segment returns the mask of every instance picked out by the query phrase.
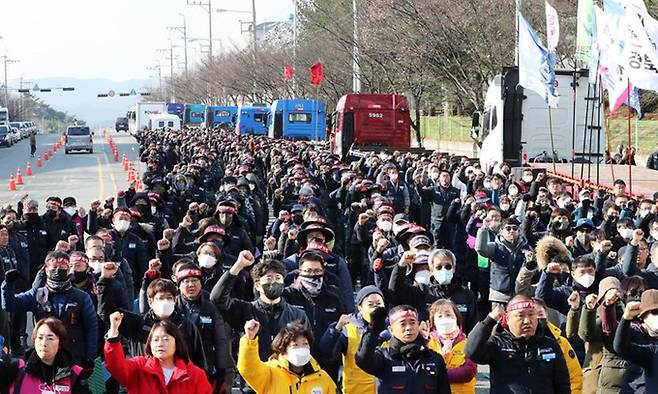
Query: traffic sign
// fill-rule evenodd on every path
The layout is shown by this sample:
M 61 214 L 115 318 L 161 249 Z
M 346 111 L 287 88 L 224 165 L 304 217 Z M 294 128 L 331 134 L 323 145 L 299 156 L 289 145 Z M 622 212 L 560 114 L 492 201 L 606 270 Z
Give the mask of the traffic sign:
M 32 90 L 35 91 L 39 91 L 40 89 L 38 85 L 38 84 L 35 83 L 35 84 Z
M 110 90 L 108 93 L 109 98 L 110 97 L 114 97 L 115 96 L 115 92 L 114 90 Z
M 130 91 L 130 95 L 133 96 L 137 95 L 137 93 L 135 89 L 133 89 Z

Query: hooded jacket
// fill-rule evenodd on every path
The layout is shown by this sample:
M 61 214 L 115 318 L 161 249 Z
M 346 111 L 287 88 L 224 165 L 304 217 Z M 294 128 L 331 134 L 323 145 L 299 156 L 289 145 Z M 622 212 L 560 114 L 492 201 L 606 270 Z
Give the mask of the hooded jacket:
M 237 367 L 240 374 L 256 393 L 281 394 L 301 394 L 314 393 L 331 394 L 336 392 L 337 388 L 330 376 L 322 369 L 314 359 L 304 366 L 300 376 L 291 370 L 289 363 L 283 355 L 273 355 L 264 363 L 259 357 L 259 338 L 252 340 L 244 336 L 240 339 L 240 343 Z

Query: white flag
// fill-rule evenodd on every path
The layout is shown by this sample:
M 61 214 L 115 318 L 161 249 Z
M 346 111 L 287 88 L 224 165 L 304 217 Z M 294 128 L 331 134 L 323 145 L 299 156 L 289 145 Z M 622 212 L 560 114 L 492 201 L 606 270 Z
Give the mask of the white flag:
M 627 61 L 627 75 L 633 85 L 641 89 L 654 90 L 658 90 L 658 51 L 656 45 L 658 42 L 658 22 L 649 15 L 642 0 L 628 0 L 626 4 L 626 10 L 625 14 L 627 30 L 627 39 L 624 56 Z
M 546 23 L 547 29 L 547 46 L 549 51 L 555 51 L 559 41 L 559 35 L 560 33 L 558 16 L 557 11 L 546 0 L 545 2 Z
M 556 61 L 555 54 L 544 47 L 536 33 L 522 15 L 519 15 L 519 36 L 518 40 L 519 52 L 519 84 L 526 89 L 532 90 L 541 96 L 550 107 L 557 107 L 559 99 L 555 84 L 555 65 Z

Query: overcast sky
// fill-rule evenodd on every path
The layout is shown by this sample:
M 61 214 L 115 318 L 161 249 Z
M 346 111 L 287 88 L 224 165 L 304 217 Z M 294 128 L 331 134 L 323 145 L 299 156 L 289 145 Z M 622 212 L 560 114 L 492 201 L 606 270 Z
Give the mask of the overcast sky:
M 151 77 L 156 73 L 146 69 L 161 61 L 164 73 L 168 74 L 169 61 L 164 59 L 165 55 L 156 49 L 169 47 L 169 37 L 182 48 L 174 50 L 181 64 L 174 66 L 182 69 L 183 55 L 181 33 L 167 30 L 167 26 L 182 26 L 184 13 L 187 22 L 188 38 L 208 38 L 208 13 L 200 6 L 186 5 L 187 0 L 1 0 L 2 21 L 0 25 L 0 53 L 20 62 L 8 66 L 9 80 L 23 76 L 26 80 L 50 77 L 103 78 L 120 81 L 130 79 Z M 246 35 L 240 33 L 240 20 L 251 20 L 251 14 L 215 13 L 215 9 L 251 10 L 251 0 L 211 0 L 213 11 L 213 39 L 221 39 L 224 47 L 232 45 L 245 46 Z M 293 0 L 256 0 L 257 22 L 287 20 L 293 9 Z M 200 42 L 190 42 L 188 46 L 188 64 L 192 64 L 202 56 Z M 213 52 L 218 54 L 221 42 L 213 40 Z

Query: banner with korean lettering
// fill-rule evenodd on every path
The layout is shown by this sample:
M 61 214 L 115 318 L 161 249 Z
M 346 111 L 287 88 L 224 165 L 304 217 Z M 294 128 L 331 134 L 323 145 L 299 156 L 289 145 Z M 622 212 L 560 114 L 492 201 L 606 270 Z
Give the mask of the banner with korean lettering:
M 577 17 L 576 59 L 585 62 L 589 62 L 590 58 L 592 41 L 593 13 L 594 14 L 594 0 L 578 0 Z
M 658 22 L 649 15 L 642 0 L 626 0 L 626 13 L 627 39 L 625 47 L 625 56 L 627 63 L 627 77 L 636 88 L 658 91 L 658 51 L 656 44 L 658 41 Z
M 545 5 L 546 23 L 547 47 L 549 51 L 555 51 L 559 41 L 560 30 L 559 25 L 559 21 L 557 11 L 545 0 Z

